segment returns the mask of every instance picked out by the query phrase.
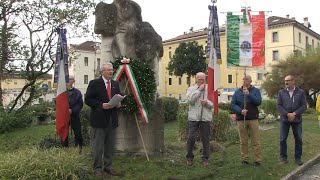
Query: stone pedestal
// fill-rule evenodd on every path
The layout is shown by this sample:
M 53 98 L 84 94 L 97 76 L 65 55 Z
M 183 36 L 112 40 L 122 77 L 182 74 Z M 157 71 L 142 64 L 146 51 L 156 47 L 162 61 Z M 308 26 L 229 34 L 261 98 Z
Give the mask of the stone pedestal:
M 135 117 L 133 114 L 128 115 L 121 112 L 119 112 L 119 126 L 116 130 L 116 135 L 115 154 L 126 155 L 144 155 L 144 150 L 142 141 L 139 132 L 136 122 Z M 158 155 L 162 153 L 164 149 L 164 119 L 159 113 L 152 109 L 150 113 L 150 123 L 146 124 L 141 121 L 140 114 L 137 114 L 139 124 L 144 141 L 148 154 L 149 155 Z

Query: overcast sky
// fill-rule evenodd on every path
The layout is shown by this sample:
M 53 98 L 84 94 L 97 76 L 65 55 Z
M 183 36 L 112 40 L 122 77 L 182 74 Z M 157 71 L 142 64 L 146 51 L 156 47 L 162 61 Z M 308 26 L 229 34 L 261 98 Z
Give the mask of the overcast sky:
M 182 34 L 186 31 L 189 31 L 190 27 L 194 27 L 194 30 L 203 28 L 208 26 L 209 14 L 208 5 L 212 5 L 211 0 L 158 0 L 160 1 L 152 0 L 133 0 L 139 4 L 142 10 L 142 15 L 143 21 L 147 21 L 153 26 L 156 31 L 162 38 L 164 40 L 170 39 Z M 302 24 L 304 17 L 308 17 L 312 30 L 320 34 L 320 21 L 318 20 L 319 16 L 317 12 L 320 8 L 314 4 L 317 1 L 311 0 L 306 0 L 300 1 L 294 0 L 248 0 L 244 1 L 238 0 L 217 0 L 216 4 L 218 8 L 219 24 L 225 24 L 226 14 L 220 12 L 236 12 L 241 10 L 241 6 L 251 6 L 251 11 L 269 11 L 268 16 L 279 16 L 284 17 L 288 14 Z M 76 42 L 79 43 L 88 40 L 92 40 L 92 37 L 88 37 Z M 105 0 L 103 2 L 110 3 L 114 0 Z

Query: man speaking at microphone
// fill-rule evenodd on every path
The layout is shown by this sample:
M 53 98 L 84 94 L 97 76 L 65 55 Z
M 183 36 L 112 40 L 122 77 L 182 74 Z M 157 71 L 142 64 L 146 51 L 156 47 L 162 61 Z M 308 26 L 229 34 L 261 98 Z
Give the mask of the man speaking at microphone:
M 210 151 L 209 147 L 210 143 L 210 126 L 212 119 L 212 115 L 213 103 L 207 99 L 207 86 L 205 85 L 205 81 L 206 75 L 200 71 L 196 75 L 196 85 L 189 87 L 187 91 L 187 99 L 189 103 L 188 120 L 188 124 L 189 130 L 187 144 L 187 165 L 192 166 L 194 157 L 193 153 L 193 149 L 195 144 L 196 134 L 199 128 L 200 132 L 200 136 L 202 141 L 203 147 L 202 163 L 205 167 L 208 166 L 209 151 Z

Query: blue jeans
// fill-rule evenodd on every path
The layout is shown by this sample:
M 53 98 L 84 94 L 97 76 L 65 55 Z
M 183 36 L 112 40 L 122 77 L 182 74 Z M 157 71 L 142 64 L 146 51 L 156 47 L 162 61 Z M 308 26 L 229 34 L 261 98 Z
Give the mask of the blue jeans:
M 298 123 L 280 121 L 280 155 L 282 159 L 287 159 L 287 139 L 290 127 L 291 125 L 293 133 L 295 141 L 295 160 L 301 160 L 302 152 L 302 122 Z

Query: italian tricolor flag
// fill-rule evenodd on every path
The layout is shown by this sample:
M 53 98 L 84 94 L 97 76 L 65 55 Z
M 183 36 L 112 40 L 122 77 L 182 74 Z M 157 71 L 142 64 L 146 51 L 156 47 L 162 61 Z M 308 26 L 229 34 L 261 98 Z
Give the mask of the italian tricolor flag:
M 237 15 L 232 15 L 232 13 L 227 13 L 227 66 L 264 66 L 265 62 L 265 57 L 264 53 L 265 47 L 265 16 L 264 12 L 259 12 L 259 14 L 250 16 L 245 13 L 246 11 L 241 16 Z M 250 17 L 249 21 L 243 19 Z

